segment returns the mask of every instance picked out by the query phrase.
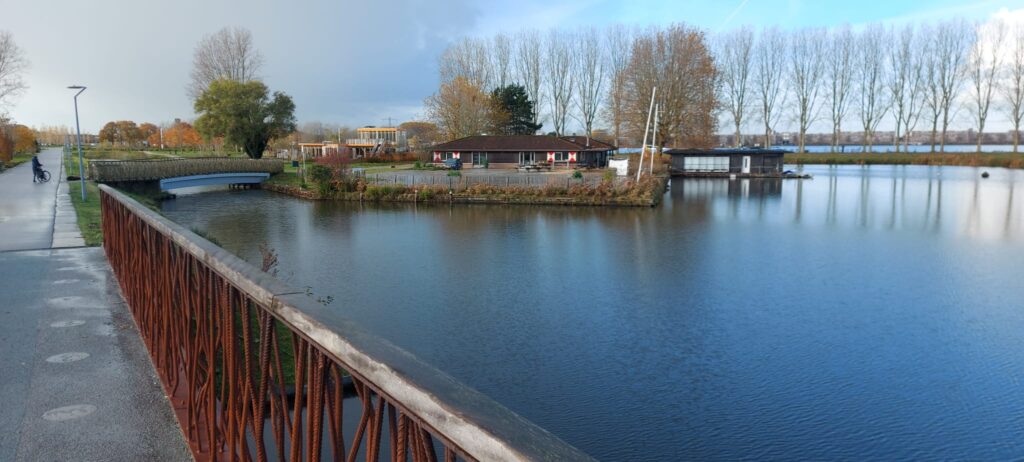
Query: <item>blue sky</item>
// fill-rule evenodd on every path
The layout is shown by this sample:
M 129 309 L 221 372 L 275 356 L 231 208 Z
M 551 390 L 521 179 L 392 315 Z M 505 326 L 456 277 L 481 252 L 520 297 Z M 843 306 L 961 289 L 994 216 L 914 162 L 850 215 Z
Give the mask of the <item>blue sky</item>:
M 449 42 L 465 35 L 487 36 L 496 31 L 513 31 L 526 28 L 570 27 L 622 23 L 642 26 L 684 22 L 714 31 L 745 25 L 790 28 L 846 24 L 924 22 L 954 18 L 985 20 L 1001 9 L 1024 9 L 1024 1 L 796 1 L 737 0 L 721 1 L 641 0 L 519 0 L 512 2 L 461 0 L 295 0 L 178 0 L 172 3 L 128 0 L 48 0 L 13 2 L 5 1 L 0 29 L 10 30 L 33 64 L 26 78 L 31 88 L 6 111 L 22 124 L 74 124 L 69 84 L 86 84 L 90 89 L 80 98 L 83 130 L 95 132 L 108 120 L 125 119 L 158 123 L 195 117 L 185 92 L 194 45 L 204 36 L 228 25 L 250 28 L 266 60 L 262 76 L 271 88 L 294 96 L 300 121 L 316 120 L 353 126 L 383 123 L 385 116 L 405 121 L 422 115 L 422 101 L 437 88 L 437 58 Z

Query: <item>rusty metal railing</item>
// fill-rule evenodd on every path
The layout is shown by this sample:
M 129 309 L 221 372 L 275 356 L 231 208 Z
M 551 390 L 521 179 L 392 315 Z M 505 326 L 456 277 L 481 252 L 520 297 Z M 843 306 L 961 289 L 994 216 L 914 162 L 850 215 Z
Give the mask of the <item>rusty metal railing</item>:
M 591 460 L 586 455 L 486 397 L 425 364 L 399 348 L 367 332 L 305 295 L 107 186 L 100 186 L 105 251 L 196 460 L 378 460 L 384 456 L 392 461 L 481 460 Z

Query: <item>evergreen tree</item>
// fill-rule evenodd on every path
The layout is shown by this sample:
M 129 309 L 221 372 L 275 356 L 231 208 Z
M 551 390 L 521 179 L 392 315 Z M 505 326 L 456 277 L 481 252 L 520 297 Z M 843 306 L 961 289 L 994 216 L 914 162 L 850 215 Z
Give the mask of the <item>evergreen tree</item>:
M 495 122 L 495 128 L 500 134 L 509 135 L 533 135 L 543 126 L 533 122 L 535 115 L 534 104 L 529 98 L 524 87 L 515 83 L 493 89 L 491 96 L 499 116 Z

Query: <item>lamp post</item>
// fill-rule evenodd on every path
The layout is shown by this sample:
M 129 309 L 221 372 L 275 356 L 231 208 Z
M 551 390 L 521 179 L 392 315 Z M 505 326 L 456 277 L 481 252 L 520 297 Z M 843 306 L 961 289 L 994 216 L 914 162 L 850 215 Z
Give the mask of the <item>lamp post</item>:
M 76 124 L 76 137 L 79 162 L 79 166 L 81 193 L 83 203 L 86 201 L 86 190 L 84 174 L 84 167 L 80 134 L 80 128 L 77 104 L 77 97 L 87 88 L 84 86 L 74 85 L 67 88 L 69 89 L 78 90 L 74 97 L 74 101 Z

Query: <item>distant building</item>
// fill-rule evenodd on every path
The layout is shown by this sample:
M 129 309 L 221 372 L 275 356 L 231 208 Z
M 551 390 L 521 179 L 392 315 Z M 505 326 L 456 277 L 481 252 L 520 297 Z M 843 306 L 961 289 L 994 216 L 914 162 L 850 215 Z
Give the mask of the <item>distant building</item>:
M 298 144 L 301 154 L 308 158 L 313 158 L 327 156 L 339 155 L 341 152 L 341 148 L 339 144 L 335 142 L 324 142 L 320 143 L 300 143 Z
M 346 140 L 345 147 L 349 148 L 353 158 L 358 158 L 383 154 L 388 154 L 398 152 L 404 152 L 408 150 L 408 144 L 405 131 L 401 129 L 390 127 L 378 127 L 369 126 L 357 129 L 357 138 Z
M 433 163 L 438 163 L 454 158 L 460 159 L 466 167 L 516 168 L 521 166 L 546 165 L 556 168 L 587 167 L 603 168 L 607 166 L 608 156 L 616 150 L 616 146 L 590 138 L 578 136 L 566 137 L 525 135 L 492 136 L 482 135 L 462 138 L 434 146 L 432 154 Z
M 728 176 L 732 175 L 767 176 L 781 176 L 783 169 L 783 156 L 788 151 L 776 149 L 670 149 L 663 152 L 671 156 L 671 165 L 670 170 L 673 175 L 688 176 Z

